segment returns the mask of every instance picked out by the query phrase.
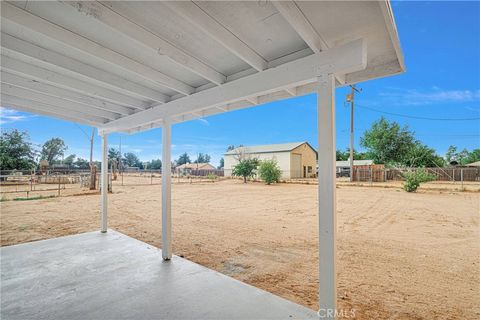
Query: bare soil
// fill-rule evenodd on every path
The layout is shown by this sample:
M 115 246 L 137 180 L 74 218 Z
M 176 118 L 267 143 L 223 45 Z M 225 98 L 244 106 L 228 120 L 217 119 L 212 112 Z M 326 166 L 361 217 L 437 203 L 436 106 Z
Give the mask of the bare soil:
M 417 193 L 407 193 L 399 189 L 343 186 L 337 188 L 338 230 L 338 295 L 339 307 L 345 310 L 355 310 L 356 319 L 480 319 L 480 193 L 447 191 L 421 191 Z M 318 266 L 318 248 L 317 187 L 313 185 L 283 184 L 268 186 L 258 183 L 244 184 L 234 179 L 216 182 L 178 183 L 173 184 L 173 251 L 178 255 L 313 309 L 317 309 Z M 9 245 L 95 230 L 99 229 L 99 194 L 90 194 L 38 200 L 1 202 L 1 246 Z M 161 246 L 161 185 L 136 185 L 120 186 L 117 181 L 109 201 L 109 227 L 156 246 Z

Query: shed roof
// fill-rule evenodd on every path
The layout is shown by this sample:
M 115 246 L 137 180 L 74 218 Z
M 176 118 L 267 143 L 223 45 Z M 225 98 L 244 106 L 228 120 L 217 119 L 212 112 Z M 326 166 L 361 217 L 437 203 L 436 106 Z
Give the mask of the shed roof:
M 177 1 L 173 2 L 101 1 L 2 1 L 1 6 L 2 27 L 1 34 L 1 106 L 96 126 L 103 132 L 121 131 L 134 132 L 160 126 L 165 122 L 178 122 L 313 92 L 319 70 L 335 73 L 337 87 L 403 72 L 405 66 L 389 1 Z
M 201 170 L 208 169 L 215 169 L 215 167 L 208 163 L 185 163 L 187 164 L 183 164 L 176 167 L 176 169 L 197 169 Z
M 475 161 L 477 162 L 471 162 L 473 163 L 466 164 L 466 166 L 473 167 L 480 167 L 480 161 Z
M 366 165 L 371 165 L 373 164 L 373 160 L 355 160 L 353 161 L 355 166 Z M 339 167 L 349 167 L 350 165 L 350 161 L 348 160 L 344 161 L 336 161 L 336 166 Z
M 306 141 L 302 142 L 294 142 L 278 144 L 261 145 L 253 146 L 244 146 L 236 148 L 225 153 L 225 155 L 234 155 L 240 152 L 246 154 L 268 153 L 283 152 L 289 152 L 302 145 L 306 144 L 316 153 L 315 149 L 307 142 Z

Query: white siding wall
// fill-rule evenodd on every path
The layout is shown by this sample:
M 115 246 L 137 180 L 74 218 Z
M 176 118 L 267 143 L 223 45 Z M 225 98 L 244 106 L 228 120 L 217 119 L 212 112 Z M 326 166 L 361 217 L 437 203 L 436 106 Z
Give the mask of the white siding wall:
M 276 152 L 274 153 L 266 153 L 252 154 L 247 156 L 258 158 L 260 160 L 276 160 L 278 165 L 282 171 L 282 179 L 289 179 L 291 176 L 291 164 L 290 166 L 291 159 L 290 152 Z M 232 170 L 233 168 L 238 162 L 233 155 L 224 155 L 224 174 L 226 177 L 231 176 Z

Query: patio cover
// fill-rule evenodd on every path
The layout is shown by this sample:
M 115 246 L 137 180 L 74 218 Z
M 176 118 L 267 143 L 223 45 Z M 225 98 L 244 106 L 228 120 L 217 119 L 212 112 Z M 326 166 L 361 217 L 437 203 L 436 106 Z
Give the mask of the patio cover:
M 170 170 L 171 124 L 313 92 L 318 94 L 319 167 L 320 308 L 335 308 L 335 135 L 334 88 L 404 72 L 404 62 L 389 1 L 221 1 L 147 2 L 129 1 L 95 2 L 66 1 L 62 2 L 20 1 L 1 2 L 1 106 L 59 118 L 97 127 L 103 139 L 102 183 L 107 184 L 107 134 L 113 132 L 135 132 L 163 126 L 163 161 L 166 172 Z M 164 174 L 162 191 L 163 229 L 163 251 L 166 259 L 171 258 L 170 176 Z M 106 231 L 107 194 L 102 192 L 102 230 Z

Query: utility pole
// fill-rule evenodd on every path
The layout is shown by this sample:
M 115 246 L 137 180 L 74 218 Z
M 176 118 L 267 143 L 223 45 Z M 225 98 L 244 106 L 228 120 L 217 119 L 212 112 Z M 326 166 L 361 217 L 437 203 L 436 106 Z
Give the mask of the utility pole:
M 95 133 L 95 129 L 93 126 L 90 138 L 90 155 L 89 159 L 90 173 L 90 190 L 95 190 L 96 188 L 96 169 L 93 164 L 93 149 Z
M 118 138 L 120 139 L 119 144 L 119 151 L 120 155 L 119 164 L 119 171 L 121 174 L 123 165 L 122 156 L 121 148 L 122 144 L 121 141 L 121 136 Z
M 92 130 L 91 135 L 89 141 L 90 139 L 90 151 L 89 164 L 92 171 L 93 163 L 93 148 L 94 140 L 95 128 L 92 127 Z
M 350 158 L 349 156 L 350 164 L 350 182 L 353 182 L 354 159 L 354 104 L 355 92 L 361 93 L 361 88 L 360 90 L 355 87 L 355 85 L 351 85 L 351 93 L 347 95 L 347 102 L 351 102 L 350 123 Z

